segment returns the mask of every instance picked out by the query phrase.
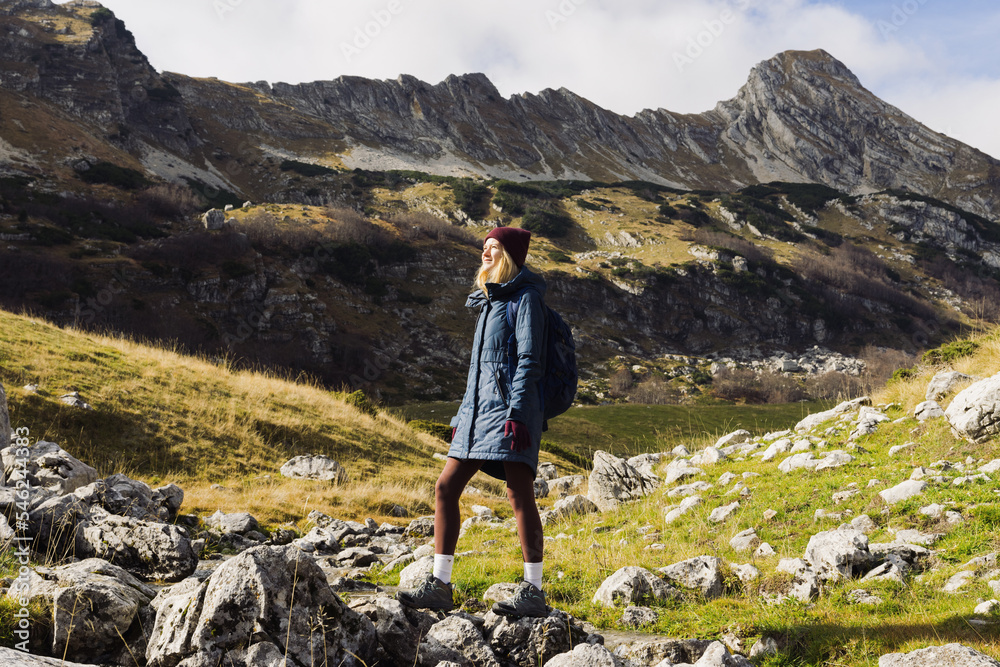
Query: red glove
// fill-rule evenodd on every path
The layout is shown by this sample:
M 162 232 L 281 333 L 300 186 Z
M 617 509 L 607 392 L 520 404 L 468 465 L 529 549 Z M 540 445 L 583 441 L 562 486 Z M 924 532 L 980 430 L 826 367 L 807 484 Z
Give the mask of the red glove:
M 457 427 L 453 427 L 452 435 L 451 437 L 451 441 L 454 441 L 456 433 L 457 433 Z
M 505 429 L 504 433 L 505 437 L 512 435 L 511 450 L 520 452 L 531 448 L 531 439 L 526 425 L 518 421 L 508 420 L 505 424 Z

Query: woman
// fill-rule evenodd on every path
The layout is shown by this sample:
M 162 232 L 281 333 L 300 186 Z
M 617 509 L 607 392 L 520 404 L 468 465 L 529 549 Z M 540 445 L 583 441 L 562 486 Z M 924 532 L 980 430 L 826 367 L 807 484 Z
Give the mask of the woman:
M 460 526 L 459 498 L 468 482 L 478 470 L 506 481 L 508 498 L 514 511 L 524 562 L 524 579 L 511 599 L 494 604 L 493 612 L 510 616 L 546 616 L 548 612 L 541 586 L 544 537 L 532 487 L 537 469 L 542 422 L 542 409 L 539 388 L 543 361 L 545 314 L 542 300 L 546 286 L 543 280 L 524 266 L 531 232 L 512 227 L 497 227 L 484 240 L 482 264 L 466 307 L 479 309 L 465 396 L 457 415 L 452 421 L 453 437 L 446 464 L 436 484 L 434 570 L 416 590 L 397 594 L 402 605 L 448 611 L 453 607 L 451 573 Z M 516 314 L 508 311 L 508 302 L 517 304 Z

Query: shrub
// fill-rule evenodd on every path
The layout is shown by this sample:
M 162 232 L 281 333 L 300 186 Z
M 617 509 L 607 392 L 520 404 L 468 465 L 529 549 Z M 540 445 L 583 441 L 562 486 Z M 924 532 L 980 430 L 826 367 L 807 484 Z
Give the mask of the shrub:
M 348 394 L 344 397 L 344 401 L 361 412 L 372 417 L 378 416 L 378 408 L 360 389 Z
M 612 397 L 620 398 L 625 396 L 629 390 L 633 385 L 633 380 L 631 372 L 627 368 L 622 368 L 615 372 L 609 380 L 609 392 Z
M 680 403 L 683 394 L 677 388 L 658 378 L 651 378 L 640 383 L 630 390 L 628 394 L 630 402 L 640 404 L 663 405 Z
M 451 185 L 456 204 L 471 217 L 479 219 L 485 218 L 488 212 L 489 199 L 492 193 L 487 186 L 469 179 L 454 180 Z
M 337 174 L 334 170 L 325 166 L 301 162 L 299 161 L 285 159 L 280 165 L 281 171 L 291 171 L 306 177 L 314 177 Z
M 658 208 L 658 212 L 661 217 L 665 219 L 669 219 L 677 217 L 679 214 L 678 210 L 669 204 L 663 203 Z
M 522 221 L 522 227 L 534 233 L 551 238 L 557 238 L 566 236 L 573 225 L 573 220 L 564 212 L 555 207 L 551 209 L 532 204 L 527 206 Z
M 922 359 L 925 364 L 946 364 L 961 358 L 972 355 L 978 348 L 980 344 L 967 340 L 960 340 L 947 343 L 937 348 L 925 352 Z
M 115 18 L 114 14 L 111 10 L 101 7 L 91 13 L 89 20 L 90 24 L 95 27 L 107 21 Z

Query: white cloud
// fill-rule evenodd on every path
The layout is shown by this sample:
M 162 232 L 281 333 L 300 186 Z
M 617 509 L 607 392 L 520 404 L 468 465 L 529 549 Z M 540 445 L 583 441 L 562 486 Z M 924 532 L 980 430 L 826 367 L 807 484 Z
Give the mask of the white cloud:
M 343 74 L 392 79 L 404 72 L 435 84 L 450 74 L 483 71 L 505 95 L 564 87 L 619 113 L 632 114 L 644 108 L 663 108 L 682 113 L 703 111 L 736 94 L 753 65 L 786 49 L 825 49 L 852 69 L 866 87 L 939 130 L 952 125 L 965 141 L 999 155 L 995 130 L 980 99 L 995 100 L 1000 73 L 992 72 L 993 79 L 949 81 L 955 59 L 948 50 L 962 48 L 992 62 L 991 49 L 969 51 L 955 25 L 962 25 L 962 2 L 949 3 L 948 30 L 934 31 L 938 8 L 927 4 L 896 26 L 891 3 L 866 5 L 867 17 L 833 0 L 482 0 L 281 0 L 103 0 L 134 31 L 139 46 L 157 68 L 236 81 L 260 80 L 296 82 L 335 78 Z M 939 92 L 927 96 L 927 87 L 947 88 L 952 100 L 963 100 L 962 109 L 951 109 Z

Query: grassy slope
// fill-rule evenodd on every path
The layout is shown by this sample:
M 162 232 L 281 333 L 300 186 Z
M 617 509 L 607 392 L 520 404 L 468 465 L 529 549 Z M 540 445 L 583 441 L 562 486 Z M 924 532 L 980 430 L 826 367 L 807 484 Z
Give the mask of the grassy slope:
M 1000 657 L 1000 625 L 975 625 L 968 622 L 978 601 L 995 597 L 986 582 L 996 575 L 984 575 L 956 594 L 944 594 L 939 588 L 970 559 L 1000 550 L 995 484 L 980 482 L 958 486 L 932 485 L 923 496 L 889 507 L 877 493 L 908 478 L 913 468 L 942 460 L 959 463 L 972 456 L 977 466 L 999 456 L 995 441 L 978 447 L 954 438 L 943 419 L 921 425 L 911 417 L 914 406 L 922 400 L 926 383 L 939 368 L 922 368 L 915 379 L 894 382 L 873 399 L 879 404 L 898 403 L 887 412 L 895 421 L 860 440 L 855 462 L 842 468 L 817 472 L 801 470 L 785 475 L 776 468 L 784 455 L 767 464 L 755 459 L 723 462 L 707 468 L 706 481 L 715 482 L 724 472 L 761 474 L 747 481 L 753 492 L 733 518 L 721 525 L 708 522 L 710 510 L 736 499 L 721 485 L 703 494 L 704 503 L 668 527 L 663 520 L 664 509 L 677 503 L 660 490 L 643 500 L 615 511 L 562 522 L 546 530 L 546 586 L 553 604 L 602 627 L 616 628 L 623 609 L 605 610 L 589 601 L 603 579 L 625 565 L 638 565 L 652 569 L 700 555 L 718 556 L 731 563 L 752 563 L 762 571 L 759 583 L 746 587 L 730 575 L 726 596 L 706 602 L 691 594 L 683 601 L 653 606 L 661 617 L 648 631 L 675 637 L 719 638 L 729 630 L 743 638 L 747 647 L 764 634 L 777 638 L 785 652 L 762 663 L 769 665 L 876 665 L 881 655 L 958 641 L 994 657 Z M 867 513 L 879 527 L 869 535 L 871 543 L 893 541 L 893 531 L 910 528 L 943 533 L 927 572 L 904 585 L 851 581 L 829 586 L 813 604 L 791 602 L 769 607 L 759 593 L 761 587 L 772 590 L 785 576 L 774 571 L 780 558 L 801 558 L 811 535 Z M 456 580 L 471 609 L 489 584 L 521 577 L 515 534 L 475 527 L 459 542 L 459 549 L 474 552 L 456 561 Z M 954 368 L 986 378 L 1000 368 L 1000 336 L 981 336 L 978 354 L 952 363 Z M 735 553 L 728 540 L 750 526 L 777 551 L 777 557 L 755 559 L 750 553 Z M 933 503 L 949 503 L 967 519 L 957 528 L 918 514 L 918 508 Z M 886 601 L 875 608 L 850 603 L 847 592 L 863 587 Z M 827 436 L 829 449 L 845 447 L 849 426 Z M 649 551 L 641 527 L 650 527 L 665 550 Z M 831 495 L 857 484 L 859 494 L 837 505 Z M 916 445 L 891 459 L 887 453 L 890 447 L 912 441 Z M 840 518 L 815 518 L 818 508 L 842 514 Z M 762 515 L 772 508 L 778 515 L 768 522 Z M 868 489 L 870 479 L 880 482 Z

